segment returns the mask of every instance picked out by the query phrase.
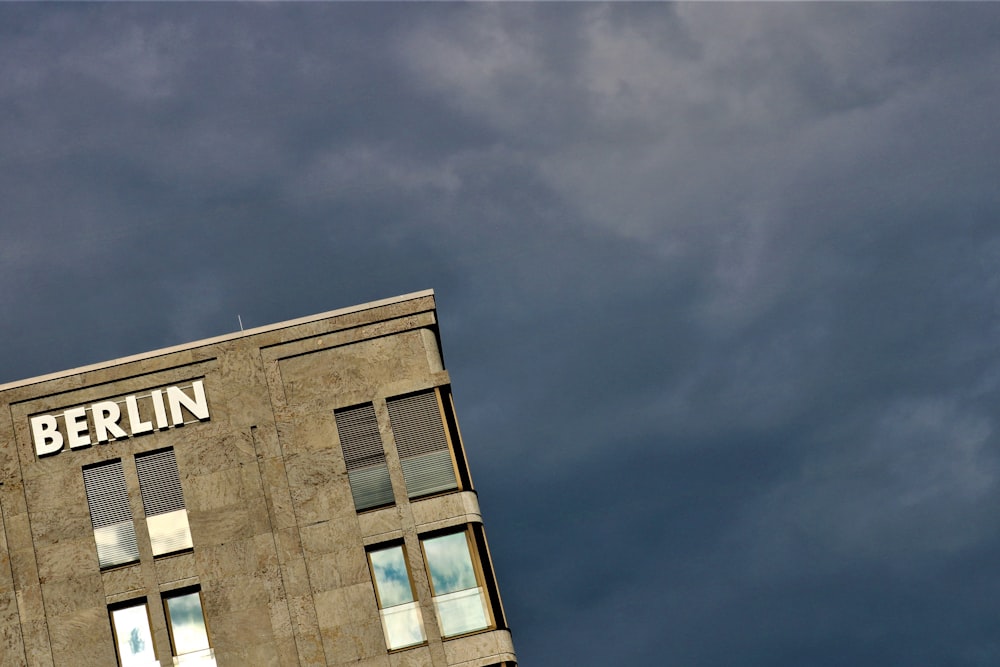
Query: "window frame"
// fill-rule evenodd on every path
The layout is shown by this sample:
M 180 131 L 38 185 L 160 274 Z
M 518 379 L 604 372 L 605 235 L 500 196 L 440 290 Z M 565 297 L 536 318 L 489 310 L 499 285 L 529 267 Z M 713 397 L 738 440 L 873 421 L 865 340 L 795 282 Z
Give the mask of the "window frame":
M 343 459 L 353 502 L 357 513 L 373 511 L 397 505 L 395 490 L 392 484 L 388 463 L 388 459 L 375 405 L 372 400 L 360 403 L 333 409 L 334 424 Z M 375 435 L 378 441 L 378 454 L 374 463 L 359 465 L 355 459 L 349 460 L 348 451 L 354 449 L 355 445 L 350 441 L 345 449 L 345 426 L 351 423 L 346 421 L 342 424 L 339 417 L 348 413 L 360 411 L 365 408 L 371 409 L 371 421 L 369 425 L 375 425 Z M 388 483 L 388 498 L 378 496 L 379 502 L 358 508 L 358 493 L 362 488 L 355 489 L 350 473 L 366 469 L 364 468 L 380 468 L 380 472 L 384 470 L 384 481 Z M 382 487 L 376 490 L 384 495 L 386 489 Z M 366 413 L 365 420 L 369 417 Z M 351 432 L 351 436 L 357 435 Z
M 131 499 L 123 458 L 118 457 L 106 460 L 83 465 L 81 471 L 94 541 L 98 559 L 99 569 L 103 572 L 122 567 L 132 566 L 141 561 L 141 550 L 135 524 L 135 514 Z M 92 486 L 88 481 L 88 471 L 96 470 L 104 468 L 112 469 L 116 466 L 120 475 L 122 488 L 115 491 L 125 491 L 122 497 L 114 496 L 114 502 L 125 502 L 121 507 L 127 509 L 128 521 L 122 521 L 112 524 L 103 525 L 99 527 L 94 525 L 95 514 L 100 515 L 106 505 L 107 493 L 100 493 L 103 498 L 95 494 L 104 490 L 96 481 Z M 131 526 L 131 537 L 135 544 L 134 556 L 128 560 L 113 562 L 106 564 L 102 563 L 102 552 L 101 545 L 97 538 L 98 531 L 116 525 L 123 525 L 127 523 Z M 95 496 L 90 495 L 93 489 Z M 111 555 L 105 554 L 106 558 Z
M 473 526 L 468 524 L 456 529 L 451 527 L 422 534 L 418 536 L 425 570 L 428 580 L 428 584 L 432 597 L 432 603 L 440 596 L 459 591 L 451 591 L 439 594 L 435 591 L 434 578 L 431 568 L 431 560 L 427 556 L 425 541 L 460 534 L 464 535 L 466 548 L 476 583 L 476 587 L 481 593 L 487 623 L 485 627 L 449 635 L 445 635 L 441 624 L 436 602 L 434 606 L 438 619 L 439 630 L 443 639 L 448 640 L 498 629 L 498 624 L 494 607 L 494 586 L 489 586 L 481 559 L 481 553 L 477 540 L 478 536 L 473 532 Z M 472 589 L 458 589 L 462 591 Z
M 108 605 L 108 615 L 117 664 L 120 667 L 132 667 L 124 663 L 120 648 L 121 643 L 115 618 L 115 612 L 134 608 L 143 607 L 145 614 L 150 644 L 155 661 L 159 660 L 157 656 L 155 636 L 152 624 L 152 617 L 147 597 L 141 597 L 127 600 Z
M 147 537 L 154 559 L 167 557 L 192 552 L 194 547 L 194 543 L 190 528 L 190 519 L 182 483 L 180 479 L 180 471 L 177 464 L 175 448 L 170 446 L 137 453 L 133 457 L 133 463 L 136 469 L 136 474 L 147 532 Z M 173 472 L 177 474 L 177 482 L 180 492 L 180 503 L 181 509 L 170 512 L 154 514 L 150 515 L 147 510 L 146 494 L 150 488 L 148 483 L 154 480 L 147 477 L 147 485 L 143 485 L 143 475 L 140 471 L 140 460 L 147 457 L 161 456 L 167 452 L 171 454 Z M 157 551 L 157 540 L 154 540 L 154 531 L 153 527 L 158 517 L 163 517 L 179 511 L 184 511 L 184 531 L 186 535 L 186 545 L 167 551 Z
M 407 550 L 404 542 L 397 540 L 365 547 L 366 559 L 368 565 L 380 618 L 387 647 L 390 653 L 427 645 L 428 641 L 426 628 L 416 586 L 411 569 Z M 410 589 L 410 602 L 384 607 L 383 600 L 371 554 L 396 548 L 400 549 Z M 389 647 L 389 639 L 382 612 L 386 610 L 413 604 L 415 608 L 422 638 L 419 642 L 393 647 Z
M 192 655 L 208 650 L 214 658 L 214 649 L 207 615 L 205 611 L 204 599 L 200 584 L 161 592 L 160 596 L 166 623 L 168 636 L 170 644 L 171 655 L 174 660 L 174 664 L 178 664 L 178 658 L 183 660 L 184 656 Z M 205 636 L 208 644 L 206 648 L 182 653 L 177 653 L 177 644 L 168 600 L 187 596 L 192 594 L 197 594 Z
M 411 494 L 404 470 L 404 489 L 407 499 L 412 502 L 434 497 L 473 489 L 472 481 L 469 472 L 463 443 L 454 407 L 454 401 L 449 385 L 439 385 L 384 398 L 389 416 L 389 424 L 395 442 L 396 454 L 401 466 L 411 456 L 403 456 L 400 450 L 400 435 L 404 430 L 398 429 L 392 418 L 391 404 L 395 401 L 402 400 L 425 394 L 433 394 L 433 399 L 437 409 L 437 417 L 443 432 L 445 443 L 451 463 L 452 472 L 455 482 L 455 487 L 435 491 Z

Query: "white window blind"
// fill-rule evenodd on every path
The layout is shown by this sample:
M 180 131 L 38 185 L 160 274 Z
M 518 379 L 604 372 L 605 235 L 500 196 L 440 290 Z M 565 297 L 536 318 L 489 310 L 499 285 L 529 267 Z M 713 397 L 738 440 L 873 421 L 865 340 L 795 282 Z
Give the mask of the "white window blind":
M 343 451 L 353 498 L 358 511 L 392 503 L 394 499 L 382 442 L 373 405 L 369 403 L 351 408 L 335 411 L 335 417 Z
M 387 400 L 389 416 L 404 476 L 408 497 L 413 498 L 458 488 L 452 456 L 441 413 L 436 392 L 430 391 Z
M 120 459 L 83 469 L 84 482 L 97 548 L 100 567 L 107 568 L 138 561 L 139 555 L 134 526 L 122 464 Z
M 173 448 L 136 456 L 136 466 L 151 545 L 154 556 L 166 554 L 188 549 L 193 546 L 174 450 Z

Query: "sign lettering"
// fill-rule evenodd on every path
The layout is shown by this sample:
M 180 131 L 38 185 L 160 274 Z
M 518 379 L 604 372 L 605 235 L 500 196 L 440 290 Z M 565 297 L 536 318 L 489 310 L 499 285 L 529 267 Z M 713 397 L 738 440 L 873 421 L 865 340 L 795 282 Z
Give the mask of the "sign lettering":
M 163 390 L 153 390 L 147 394 L 126 396 L 122 399 L 100 401 L 91 405 L 72 407 L 57 415 L 37 415 L 30 418 L 31 432 L 36 453 L 39 457 L 59 453 L 66 444 L 72 450 L 185 425 L 187 414 L 199 421 L 207 421 L 210 417 L 203 381 L 198 379 L 190 384 L 190 395 L 180 386 L 170 386 Z M 60 431 L 60 416 L 63 427 Z

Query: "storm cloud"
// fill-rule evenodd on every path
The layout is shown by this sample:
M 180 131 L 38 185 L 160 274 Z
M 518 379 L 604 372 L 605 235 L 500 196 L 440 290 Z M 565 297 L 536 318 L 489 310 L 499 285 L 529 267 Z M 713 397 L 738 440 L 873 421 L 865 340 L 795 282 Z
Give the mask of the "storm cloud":
M 1000 663 L 1000 433 L 1000 160 L 1000 6 L 987 3 L 780 4 L 8 4 L 0 7 L 0 328 L 2 383 L 202 338 L 255 326 L 427 288 L 436 289 L 445 355 L 519 658 L 524 665 L 995 665 Z

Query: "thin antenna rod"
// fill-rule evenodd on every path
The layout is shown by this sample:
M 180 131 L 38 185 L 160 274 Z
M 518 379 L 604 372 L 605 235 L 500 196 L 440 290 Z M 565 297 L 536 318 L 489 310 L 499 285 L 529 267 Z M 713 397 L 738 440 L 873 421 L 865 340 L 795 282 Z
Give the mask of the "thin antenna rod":
M 241 316 L 238 313 L 238 320 L 241 332 L 244 331 L 243 323 L 242 322 Z

